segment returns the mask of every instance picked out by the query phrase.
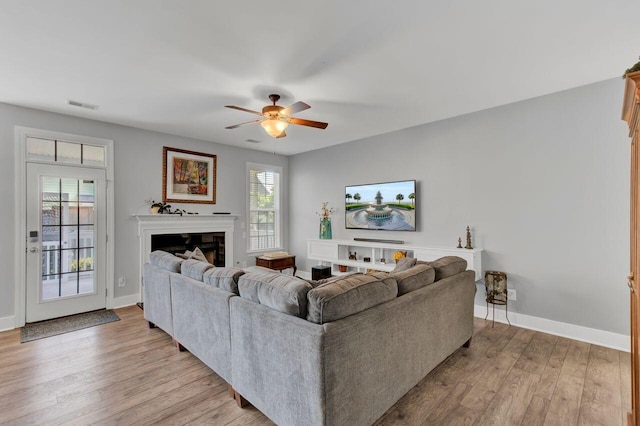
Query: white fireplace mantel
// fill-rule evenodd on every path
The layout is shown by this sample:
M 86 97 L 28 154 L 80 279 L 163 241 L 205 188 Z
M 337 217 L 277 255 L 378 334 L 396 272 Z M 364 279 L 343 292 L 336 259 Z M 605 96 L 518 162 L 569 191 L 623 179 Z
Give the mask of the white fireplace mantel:
M 233 241 L 234 223 L 238 216 L 229 214 L 219 215 L 203 215 L 205 214 L 192 215 L 186 214 L 181 216 L 173 214 L 133 214 L 138 222 L 138 235 L 140 243 L 140 265 L 148 262 L 151 249 L 151 235 L 186 233 L 225 232 L 225 266 L 229 267 L 233 266 Z
M 186 214 L 181 216 L 174 214 L 132 214 L 138 223 L 139 251 L 139 278 L 141 283 L 142 265 L 149 261 L 149 255 L 151 252 L 151 235 L 190 233 L 224 232 L 225 237 L 225 267 L 232 267 L 234 262 L 233 255 L 233 243 L 234 223 L 238 216 L 234 214 Z

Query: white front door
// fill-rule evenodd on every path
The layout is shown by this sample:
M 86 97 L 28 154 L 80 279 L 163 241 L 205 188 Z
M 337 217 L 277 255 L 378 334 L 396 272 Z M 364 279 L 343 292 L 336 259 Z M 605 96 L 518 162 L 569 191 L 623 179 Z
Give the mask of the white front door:
M 106 304 L 105 278 L 106 254 L 106 182 L 104 169 L 29 163 L 27 167 L 26 204 L 27 208 L 26 263 L 26 322 L 32 322 L 105 308 Z

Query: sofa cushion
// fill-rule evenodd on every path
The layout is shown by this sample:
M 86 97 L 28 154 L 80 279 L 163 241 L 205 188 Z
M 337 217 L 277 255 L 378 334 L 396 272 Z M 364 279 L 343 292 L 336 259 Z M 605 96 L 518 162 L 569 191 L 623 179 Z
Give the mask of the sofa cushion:
M 251 272 L 240 276 L 238 283 L 239 295 L 244 298 L 269 307 L 284 313 L 304 318 L 307 311 L 307 294 L 312 287 L 308 282 L 297 277 L 283 274 L 272 271 L 270 272 Z
M 323 278 L 318 280 L 309 279 L 305 280 L 310 283 L 313 288 L 317 287 L 321 285 L 333 282 L 338 280 L 343 279 L 351 275 L 358 274 L 360 274 L 357 272 L 348 272 L 340 275 L 332 276 L 331 276 L 327 278 Z
M 181 271 L 181 265 L 183 260 L 167 252 L 159 250 L 151 252 L 149 258 L 151 264 L 159 267 L 168 271 L 178 273 Z
M 227 267 L 215 267 L 207 270 L 203 275 L 203 282 L 226 291 L 239 295 L 238 286 L 239 278 L 245 273 L 242 269 Z
M 207 262 L 193 259 L 187 259 L 182 262 L 181 269 L 181 274 L 188 277 L 198 281 L 203 281 L 203 274 L 208 270 L 214 267 L 214 266 Z
M 417 264 L 417 258 L 404 257 L 397 261 L 397 262 L 395 267 L 392 272 L 398 272 L 405 271 Z
M 398 272 L 392 271 L 390 275 L 392 277 L 397 281 L 398 289 L 398 296 L 405 294 L 423 287 L 434 282 L 435 278 L 435 269 L 429 265 L 421 262 L 405 270 Z
M 364 274 L 355 274 L 323 284 L 308 292 L 308 309 L 307 320 L 320 324 L 337 320 L 362 311 L 395 298 L 398 291 L 396 280 L 390 277 L 378 277 L 379 272 L 370 275 Z
M 428 263 L 435 269 L 435 281 L 438 281 L 464 271 L 466 270 L 467 266 L 467 261 L 459 257 L 455 256 L 446 256 Z

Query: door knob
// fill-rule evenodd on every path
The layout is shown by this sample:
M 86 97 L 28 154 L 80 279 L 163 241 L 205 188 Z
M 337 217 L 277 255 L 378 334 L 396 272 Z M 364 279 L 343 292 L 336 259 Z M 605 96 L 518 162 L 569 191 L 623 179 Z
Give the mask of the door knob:
M 28 250 L 32 253 L 34 253 L 38 252 L 38 248 L 37 247 L 33 247 Z

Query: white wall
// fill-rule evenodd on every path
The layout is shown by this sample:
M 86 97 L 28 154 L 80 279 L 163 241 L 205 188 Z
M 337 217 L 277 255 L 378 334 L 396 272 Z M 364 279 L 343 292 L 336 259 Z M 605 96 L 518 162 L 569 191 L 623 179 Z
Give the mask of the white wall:
M 174 206 L 193 212 L 208 213 L 215 211 L 225 211 L 240 214 L 234 234 L 234 260 L 241 262 L 246 259 L 250 265 L 255 260 L 246 254 L 246 241 L 242 236 L 240 223 L 245 221 L 246 161 L 282 166 L 284 171 L 284 224 L 288 221 L 287 185 L 288 161 L 287 157 L 225 145 L 190 139 L 95 121 L 3 104 L 0 104 L 0 192 L 3 196 L 4 205 L 0 212 L 0 234 L 4 240 L 0 246 L 0 269 L 3 273 L 3 278 L 0 282 L 0 319 L 12 316 L 14 311 L 14 262 L 15 258 L 14 247 L 14 129 L 16 125 L 114 140 L 115 164 L 115 278 L 125 277 L 127 285 L 121 288 L 115 287 L 115 298 L 139 293 L 138 272 L 138 248 L 137 223 L 130 215 L 134 213 L 148 213 L 148 205 L 144 204 L 147 198 L 162 199 L 162 146 L 169 146 L 217 155 L 217 203 L 213 205 L 183 204 L 170 203 Z M 284 243 L 288 242 L 288 235 L 285 228 Z
M 306 260 L 306 239 L 318 237 L 318 217 L 314 214 L 325 200 L 339 211 L 333 218 L 333 237 L 343 239 L 358 237 L 400 239 L 414 245 L 455 247 L 458 237 L 465 238 L 465 226 L 471 225 L 475 245 L 484 249 L 483 268 L 507 271 L 509 286 L 517 290 L 517 300 L 510 305 L 510 310 L 540 318 L 628 335 L 628 292 L 625 279 L 628 273 L 629 147 L 626 125 L 620 118 L 623 88 L 622 79 L 615 79 L 526 101 L 290 157 L 291 251 L 296 254 L 299 268 L 308 271 L 315 262 Z M 417 233 L 401 232 L 344 230 L 344 187 L 348 185 L 404 179 L 417 179 Z M 479 287 L 475 303 L 484 305 L 484 288 Z

